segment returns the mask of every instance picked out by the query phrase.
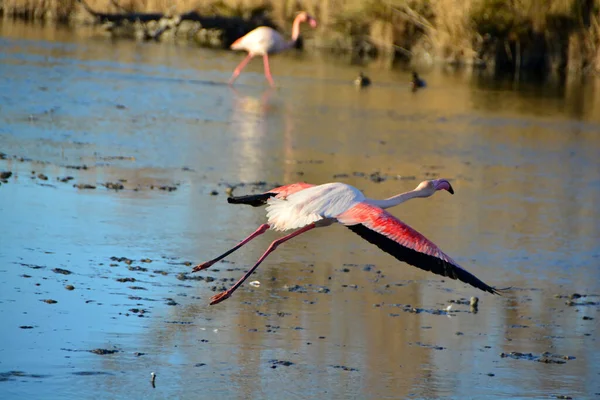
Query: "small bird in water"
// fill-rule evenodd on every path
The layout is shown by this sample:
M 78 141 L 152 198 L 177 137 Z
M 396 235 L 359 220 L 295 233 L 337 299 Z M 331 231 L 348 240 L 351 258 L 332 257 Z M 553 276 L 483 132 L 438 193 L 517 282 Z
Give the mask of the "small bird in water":
M 193 272 L 205 270 L 269 229 L 283 231 L 295 229 L 295 231 L 273 242 L 252 268 L 248 271 L 230 288 L 212 297 L 209 304 L 216 304 L 230 297 L 257 268 L 270 253 L 283 243 L 303 233 L 313 229 L 340 223 L 369 242 L 403 262 L 433 273 L 461 281 L 488 293 L 497 294 L 502 290 L 491 287 L 464 269 L 424 236 L 384 210 L 416 198 L 430 197 L 438 191 L 443 190 L 453 194 L 454 190 L 447 179 L 435 179 L 421 182 L 415 189 L 383 200 L 369 199 L 355 187 L 340 182 L 315 185 L 301 182 L 272 189 L 264 193 L 227 198 L 229 203 L 256 206 L 266 205 L 268 223 L 260 225 L 257 230 L 234 247 L 218 257 L 193 267 Z
M 412 91 L 414 92 L 421 88 L 425 88 L 426 86 L 426 82 L 422 79 L 419 76 L 417 72 L 413 71 L 412 74 L 413 78 L 411 82 Z
M 354 81 L 355 86 L 360 87 L 365 87 L 370 85 L 371 84 L 371 80 L 366 76 L 365 76 L 363 72 L 361 71 L 358 76 Z

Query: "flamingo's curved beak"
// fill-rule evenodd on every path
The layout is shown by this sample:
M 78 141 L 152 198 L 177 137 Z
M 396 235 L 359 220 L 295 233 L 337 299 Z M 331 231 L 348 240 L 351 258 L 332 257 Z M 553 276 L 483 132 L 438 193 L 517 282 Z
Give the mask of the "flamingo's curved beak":
M 451 185 L 448 180 L 444 179 L 441 179 L 433 181 L 434 186 L 436 190 L 447 190 L 450 194 L 454 194 L 454 191 Z

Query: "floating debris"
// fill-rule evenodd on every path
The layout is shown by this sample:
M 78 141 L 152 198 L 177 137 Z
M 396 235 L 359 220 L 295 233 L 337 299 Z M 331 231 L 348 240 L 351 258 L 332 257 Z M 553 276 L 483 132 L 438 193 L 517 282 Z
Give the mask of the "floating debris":
M 154 389 L 155 387 L 156 374 L 153 372 L 151 372 L 151 384 Z
M 65 285 L 65 289 L 71 291 L 75 289 L 76 288 L 72 285 L 68 284 L 69 285 Z
M 252 281 L 248 284 L 251 286 L 256 287 L 260 287 L 260 285 L 261 283 L 257 280 L 253 281 Z
M 40 300 L 48 304 L 56 304 L 57 302 L 56 300 L 50 299 L 42 299 L 44 300 Z

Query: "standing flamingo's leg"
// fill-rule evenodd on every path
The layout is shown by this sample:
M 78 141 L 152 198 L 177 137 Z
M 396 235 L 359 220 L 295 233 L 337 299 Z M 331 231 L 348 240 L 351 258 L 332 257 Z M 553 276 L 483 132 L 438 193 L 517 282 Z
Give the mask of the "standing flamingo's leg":
M 312 223 L 288 235 L 276 240 L 269 246 L 265 252 L 258 260 L 254 266 L 247 272 L 243 275 L 241 279 L 236 282 L 233 286 L 225 291 L 218 294 L 212 297 L 211 298 L 210 304 L 213 305 L 223 301 L 230 297 L 237 288 L 242 285 L 245 280 L 252 274 L 267 256 L 272 252 L 281 244 L 290 239 L 316 227 L 315 223 Z
M 264 71 L 265 75 L 271 86 L 272 87 L 274 87 L 275 86 L 270 70 L 269 62 L 267 53 L 263 55 Z
M 228 83 L 231 85 L 237 78 L 249 61 L 253 58 L 253 54 L 248 54 L 242 61 L 235 69 Z
M 269 229 L 270 226 L 267 224 L 262 224 L 256 231 L 242 241 L 237 245 L 231 249 L 214 259 L 201 264 L 196 265 L 191 272 L 196 272 L 201 270 L 206 269 L 235 251 L 256 237 L 262 234 Z

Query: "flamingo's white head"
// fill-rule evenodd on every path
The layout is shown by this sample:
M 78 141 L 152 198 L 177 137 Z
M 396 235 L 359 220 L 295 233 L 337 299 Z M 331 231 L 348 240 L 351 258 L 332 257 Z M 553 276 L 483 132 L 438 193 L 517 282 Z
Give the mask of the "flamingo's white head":
M 421 191 L 427 196 L 433 195 L 436 191 L 441 190 L 447 190 L 450 194 L 454 194 L 454 191 L 448 180 L 444 179 L 439 179 L 433 180 L 424 181 L 419 184 L 415 190 Z
M 308 23 L 312 28 L 316 28 L 317 26 L 317 21 L 310 15 L 307 12 L 303 11 L 296 16 L 295 20 L 296 20 L 301 23 L 304 22 Z

